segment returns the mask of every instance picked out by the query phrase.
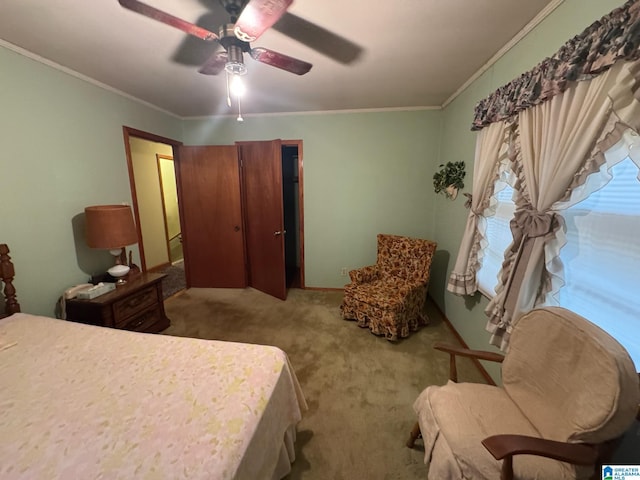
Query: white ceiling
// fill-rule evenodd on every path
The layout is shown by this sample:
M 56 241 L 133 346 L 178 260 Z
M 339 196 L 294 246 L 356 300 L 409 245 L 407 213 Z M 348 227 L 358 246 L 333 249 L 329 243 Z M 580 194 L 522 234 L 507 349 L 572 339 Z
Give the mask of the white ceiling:
M 246 54 L 248 93 L 242 104 L 245 113 L 263 113 L 441 106 L 524 27 L 558 0 L 296 0 L 288 12 L 338 35 L 362 48 L 360 57 L 347 65 L 328 57 L 277 30 L 278 24 L 251 45 L 264 47 L 313 63 L 313 69 L 302 77 L 256 62 Z M 206 76 L 198 73 L 199 63 L 188 65 L 183 62 L 187 54 L 205 54 L 211 46 L 178 30 L 125 9 L 115 0 L 0 0 L 0 39 L 22 52 L 61 66 L 181 117 L 234 113 L 226 106 L 225 76 Z M 145 0 L 148 4 L 194 23 L 209 20 L 215 26 L 229 20 L 218 0 Z M 177 54 L 182 62 L 173 59 Z

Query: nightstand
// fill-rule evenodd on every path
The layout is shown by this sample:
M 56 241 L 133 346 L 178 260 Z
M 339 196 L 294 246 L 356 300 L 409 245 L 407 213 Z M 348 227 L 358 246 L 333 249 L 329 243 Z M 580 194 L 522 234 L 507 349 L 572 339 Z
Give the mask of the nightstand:
M 156 333 L 165 329 L 171 324 L 165 314 L 162 291 L 162 279 L 167 275 L 155 273 L 142 273 L 110 292 L 89 300 L 71 299 L 66 301 L 66 312 L 67 320 L 100 326 L 150 333 Z

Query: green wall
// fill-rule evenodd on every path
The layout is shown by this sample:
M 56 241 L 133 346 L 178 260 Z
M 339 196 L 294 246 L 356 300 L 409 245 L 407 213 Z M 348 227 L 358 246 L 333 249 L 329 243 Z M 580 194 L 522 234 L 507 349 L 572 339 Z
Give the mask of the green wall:
M 52 315 L 57 298 L 66 286 L 86 281 L 89 274 L 102 271 L 113 261 L 109 254 L 88 250 L 82 236 L 81 214 L 86 205 L 131 201 L 122 130 L 124 125 L 194 145 L 229 144 L 241 140 L 290 139 L 303 141 L 306 286 L 313 287 L 340 287 L 348 281 L 339 270 L 370 264 L 375 260 L 375 234 L 382 232 L 421 236 L 438 241 L 438 250 L 433 267 L 430 293 L 469 345 L 474 348 L 487 348 L 489 335 L 486 331 L 485 297 L 461 298 L 446 292 L 446 282 L 456 256 L 467 213 L 462 195 L 455 202 L 433 193 L 432 176 L 441 162 L 465 160 L 469 171 L 465 191 L 470 191 L 476 134 L 469 130 L 475 102 L 556 51 L 565 41 L 623 2 L 619 0 L 565 0 L 554 12 L 443 110 L 247 116 L 243 124 L 230 117 L 182 120 L 59 71 L 0 46 L 0 130 L 3 142 L 0 175 L 0 242 L 9 244 L 19 273 L 15 282 L 24 311 Z M 496 379 L 499 369 L 487 366 Z
M 440 162 L 465 160 L 467 167 L 467 180 L 464 191 L 471 192 L 476 133 L 470 131 L 474 108 L 477 102 L 557 51 L 561 45 L 595 21 L 625 2 L 618 0 L 565 0 L 557 9 L 517 44 L 443 110 L 443 131 Z M 435 229 L 441 255 L 434 264 L 430 293 L 464 339 L 471 348 L 487 349 L 490 335 L 485 330 L 487 318 L 484 312 L 489 300 L 480 295 L 472 298 L 456 296 L 446 291 L 446 282 L 455 262 L 462 233 L 466 224 L 467 210 L 463 207 L 464 197 L 452 202 L 442 197 L 437 197 L 435 207 Z M 486 368 L 495 379 L 499 379 L 499 369 L 495 364 L 487 363 Z
M 303 141 L 304 225 L 305 281 L 307 287 L 341 288 L 349 279 L 340 275 L 342 267 L 353 268 L 375 263 L 377 233 L 388 233 L 429 238 L 434 237 L 433 208 L 435 195 L 429 185 L 437 161 L 441 122 L 441 110 L 418 110 L 401 112 L 316 114 L 277 116 L 247 116 L 242 124 L 231 118 L 184 121 L 184 144 L 229 144 L 241 140 L 289 139 Z
M 52 315 L 58 298 L 66 286 L 85 282 L 92 273 L 103 272 L 114 260 L 108 253 L 92 250 L 85 246 L 81 221 L 84 207 L 92 204 L 131 203 L 131 197 L 122 129 L 123 125 L 178 139 L 181 134 L 181 120 L 35 61 L 0 46 L 0 133 L 2 140 L 0 179 L 0 243 L 8 243 L 18 273 L 15 284 L 23 310 L 32 313 Z

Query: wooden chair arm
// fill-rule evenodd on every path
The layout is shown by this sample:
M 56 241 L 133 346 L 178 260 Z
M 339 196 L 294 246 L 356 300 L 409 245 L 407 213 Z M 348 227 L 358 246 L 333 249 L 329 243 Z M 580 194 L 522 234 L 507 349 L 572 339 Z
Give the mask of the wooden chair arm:
M 513 480 L 513 455 L 524 454 L 541 456 L 577 465 L 593 465 L 598 461 L 599 453 L 598 449 L 594 446 L 586 444 L 574 444 L 521 435 L 502 434 L 485 438 L 482 442 L 483 446 L 491 453 L 496 460 L 503 460 L 501 475 L 501 480 Z
M 501 460 L 505 457 L 520 454 L 524 454 L 542 456 L 564 462 L 580 465 L 590 465 L 596 462 L 598 457 L 598 450 L 594 445 L 562 442 L 522 435 L 506 434 L 502 434 L 485 438 L 482 442 L 483 446 L 493 455 L 496 460 Z
M 457 383 L 457 377 L 456 356 L 460 356 L 502 363 L 504 359 L 504 355 L 494 352 L 475 350 L 437 342 L 433 348 L 450 354 L 450 372 L 449 379 Z
M 495 361 L 501 363 L 504 359 L 504 355 L 495 352 L 476 350 L 469 349 L 448 344 L 440 343 L 435 343 L 433 348 L 455 355 L 477 358 L 483 360 Z

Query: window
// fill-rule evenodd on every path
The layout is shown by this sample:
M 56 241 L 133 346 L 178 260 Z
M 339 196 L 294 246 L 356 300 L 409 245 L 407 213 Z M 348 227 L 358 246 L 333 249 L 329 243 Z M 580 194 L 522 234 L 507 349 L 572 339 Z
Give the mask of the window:
M 485 239 L 482 260 L 482 266 L 477 275 L 479 289 L 485 295 L 492 297 L 496 294 L 495 289 L 498 283 L 498 277 L 504 258 L 504 252 L 510 245 L 512 241 L 512 236 L 510 228 L 510 221 L 513 217 L 515 210 L 514 191 L 502 174 L 501 179 L 496 184 L 494 193 L 495 205 L 495 214 L 481 218 L 480 228 L 484 230 L 483 234 Z
M 626 347 L 640 371 L 640 296 L 638 292 L 640 284 L 640 185 L 638 167 L 628 157 L 611 169 L 612 178 L 610 182 L 587 198 L 563 212 L 567 228 L 567 243 L 559 252 L 564 268 L 565 285 L 559 291 L 557 300 L 560 305 L 582 315 L 608 332 Z
M 565 219 L 566 229 L 566 243 L 560 250 L 565 284 L 560 289 L 555 298 L 548 298 L 546 303 L 559 305 L 580 314 L 605 330 L 620 342 L 629 352 L 640 372 L 640 278 L 640 169 L 629 156 L 629 146 L 619 144 L 611 149 L 618 149 L 610 155 L 607 151 L 607 162 L 599 174 L 594 174 L 594 185 L 606 183 L 603 187 L 588 187 L 593 192 L 581 201 L 561 212 Z M 490 297 L 494 296 L 498 278 L 505 252 L 512 240 L 509 223 L 515 211 L 514 190 L 509 185 L 502 187 L 502 182 L 497 182 L 495 198 L 497 203 L 494 215 L 485 217 L 481 223 L 487 244 L 482 255 L 482 264 L 478 276 L 480 290 Z

